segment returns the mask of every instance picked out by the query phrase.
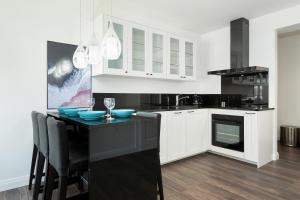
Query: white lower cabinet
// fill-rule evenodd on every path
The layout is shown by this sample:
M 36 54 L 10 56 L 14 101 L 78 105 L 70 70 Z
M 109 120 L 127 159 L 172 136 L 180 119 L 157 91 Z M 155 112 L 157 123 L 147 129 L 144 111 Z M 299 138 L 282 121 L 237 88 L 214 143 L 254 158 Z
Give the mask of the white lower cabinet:
M 161 122 L 160 139 L 160 162 L 163 164 L 168 162 L 167 156 L 168 152 L 167 145 L 168 140 L 167 129 L 167 112 L 160 112 L 161 116 Z
M 190 111 L 186 111 L 185 123 L 186 131 L 186 156 L 189 156 L 194 155 L 207 150 L 208 149 L 205 149 L 207 145 L 206 144 L 206 137 L 208 129 L 208 122 L 207 111 L 205 110 L 188 110 Z
M 195 155 L 208 150 L 207 140 L 208 130 L 209 125 L 207 116 L 208 114 L 207 110 L 203 109 L 204 110 L 198 109 L 200 110 L 186 110 L 182 111 L 160 112 L 161 116 L 161 122 L 160 145 L 160 160 L 162 164 L 163 164 L 177 160 L 194 155 Z
M 244 152 L 240 152 L 218 147 L 212 145 L 209 149 L 213 152 L 219 153 L 228 156 L 257 165 L 258 168 L 272 161 L 274 153 L 273 150 L 273 123 L 274 113 L 272 110 L 255 112 L 257 111 L 247 111 L 229 110 L 225 110 L 218 109 L 214 110 L 211 110 L 210 114 L 216 114 L 238 116 L 244 116 Z
M 184 111 L 178 111 L 174 112 L 170 112 L 168 113 L 167 122 L 167 149 L 168 153 L 167 156 L 168 162 L 180 159 L 181 158 L 185 157 L 186 151 L 186 143 L 185 122 L 185 116 Z
M 257 134 L 258 130 L 257 129 L 257 113 L 253 112 L 245 112 L 244 119 L 244 155 L 245 159 L 253 162 L 257 162 L 258 160 L 258 143 L 257 138 L 258 140 Z

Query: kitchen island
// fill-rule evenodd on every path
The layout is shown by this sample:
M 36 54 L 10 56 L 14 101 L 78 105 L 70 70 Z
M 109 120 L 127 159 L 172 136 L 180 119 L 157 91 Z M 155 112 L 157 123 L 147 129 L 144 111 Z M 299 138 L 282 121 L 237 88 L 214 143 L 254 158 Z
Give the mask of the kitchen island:
M 88 140 L 89 158 L 88 183 L 88 199 L 93 200 L 141 200 L 157 200 L 157 180 L 160 173 L 159 146 L 159 135 L 156 130 L 157 124 L 155 120 L 147 119 L 142 117 L 134 116 L 130 118 L 121 118 L 110 121 L 104 120 L 94 121 L 85 121 L 77 117 L 70 117 L 56 113 L 48 113 L 48 115 L 65 122 L 77 126 Z

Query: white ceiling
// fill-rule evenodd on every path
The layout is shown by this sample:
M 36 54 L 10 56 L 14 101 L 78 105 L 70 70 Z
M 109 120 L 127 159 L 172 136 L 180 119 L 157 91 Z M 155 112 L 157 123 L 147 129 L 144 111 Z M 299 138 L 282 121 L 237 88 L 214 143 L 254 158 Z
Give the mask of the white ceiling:
M 228 25 L 231 20 L 241 17 L 245 17 L 249 19 L 253 18 L 300 4 L 300 0 L 113 0 L 113 13 L 122 13 L 123 17 L 126 13 L 130 14 L 134 13 L 136 15 L 151 19 L 156 19 L 163 23 L 189 31 L 197 33 L 203 33 L 218 29 Z M 98 4 L 98 8 L 108 4 L 108 0 L 96 0 Z

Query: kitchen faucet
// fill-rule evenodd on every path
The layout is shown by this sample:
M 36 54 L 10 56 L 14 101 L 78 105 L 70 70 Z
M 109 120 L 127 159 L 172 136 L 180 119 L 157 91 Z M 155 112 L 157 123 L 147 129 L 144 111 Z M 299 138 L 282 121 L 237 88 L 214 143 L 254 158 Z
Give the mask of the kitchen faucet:
M 180 95 L 176 95 L 176 106 L 180 106 L 179 105 L 180 100 L 184 99 L 188 99 L 189 97 L 190 96 L 185 96 L 180 98 Z

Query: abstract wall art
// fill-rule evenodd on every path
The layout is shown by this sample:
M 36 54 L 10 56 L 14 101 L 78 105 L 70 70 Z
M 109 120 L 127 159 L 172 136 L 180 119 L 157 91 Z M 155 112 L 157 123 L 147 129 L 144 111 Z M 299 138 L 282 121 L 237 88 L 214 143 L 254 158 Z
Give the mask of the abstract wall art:
M 48 109 L 55 109 L 62 106 L 71 107 L 88 107 L 91 97 L 91 68 L 90 66 L 84 69 L 79 69 L 75 68 L 72 61 L 73 55 L 77 47 L 76 45 L 67 44 L 49 41 L 47 43 L 47 92 L 48 96 L 47 101 Z

